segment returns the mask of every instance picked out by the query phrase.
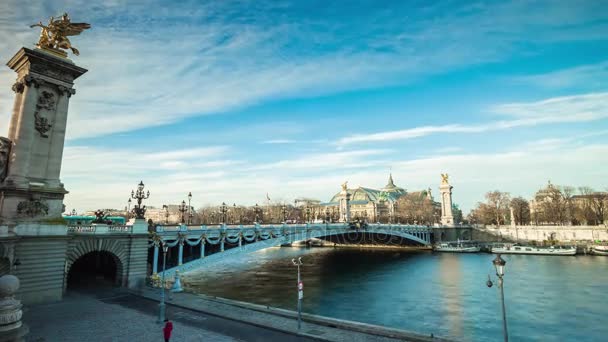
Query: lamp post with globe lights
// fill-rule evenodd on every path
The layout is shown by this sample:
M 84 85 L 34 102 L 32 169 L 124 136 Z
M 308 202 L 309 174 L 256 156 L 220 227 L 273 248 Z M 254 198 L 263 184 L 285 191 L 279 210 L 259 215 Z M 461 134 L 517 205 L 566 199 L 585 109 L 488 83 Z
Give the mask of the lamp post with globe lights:
M 151 192 L 144 192 L 145 185 L 141 180 L 136 191 L 132 190 L 131 198 L 137 200 L 137 205 L 133 209 L 137 219 L 145 219 L 146 206 L 142 205 L 142 201 L 149 198 Z
M 183 200 L 181 204 L 178 208 L 178 209 L 181 214 L 181 224 L 185 224 L 185 213 L 189 210 L 186 208 L 186 204 L 184 200 Z
M 506 314 L 504 295 L 504 284 L 503 280 L 506 261 L 501 258 L 499 253 L 492 262 L 495 268 L 498 279 L 498 286 L 500 289 L 501 301 L 502 311 L 503 327 L 504 341 L 508 342 L 508 334 Z M 492 288 L 493 284 L 488 275 L 487 286 Z
M 225 202 L 223 202 L 220 208 L 221 220 L 222 218 L 222 224 L 226 225 L 226 214 L 228 210 L 227 206 Z

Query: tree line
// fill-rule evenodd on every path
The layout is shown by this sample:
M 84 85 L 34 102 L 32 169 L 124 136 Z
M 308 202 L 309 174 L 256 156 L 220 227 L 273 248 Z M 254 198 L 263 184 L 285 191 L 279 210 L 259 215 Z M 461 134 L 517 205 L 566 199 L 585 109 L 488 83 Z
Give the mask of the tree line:
M 529 201 L 521 197 L 511 198 L 509 193 L 496 190 L 485 193 L 485 202 L 479 202 L 466 218 L 468 222 L 474 224 L 499 225 L 510 224 L 513 218 L 515 225 L 526 225 L 531 224 L 540 225 L 544 224 L 557 225 L 602 225 L 608 218 L 608 192 L 599 192 L 586 186 L 576 188 L 571 186 L 561 186 L 549 184 L 547 188 L 538 191 L 533 200 Z M 511 216 L 511 209 L 514 214 Z

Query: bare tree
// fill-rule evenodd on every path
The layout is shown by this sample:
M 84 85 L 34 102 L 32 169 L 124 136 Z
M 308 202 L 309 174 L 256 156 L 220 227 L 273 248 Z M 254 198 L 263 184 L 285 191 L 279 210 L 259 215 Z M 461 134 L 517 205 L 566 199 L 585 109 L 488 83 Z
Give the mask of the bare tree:
M 485 197 L 486 197 L 488 209 L 493 217 L 494 223 L 498 225 L 504 224 L 506 222 L 506 218 L 509 213 L 510 196 L 509 193 L 496 190 L 486 193 Z
M 396 216 L 404 219 L 406 223 L 415 223 L 413 222 L 429 224 L 435 221 L 435 212 L 432 200 L 422 193 L 410 193 L 403 196 L 398 199 L 395 206 L 396 210 Z M 388 212 L 380 217 L 380 222 L 388 222 Z
M 529 202 L 521 197 L 516 197 L 511 200 L 510 205 L 513 210 L 514 216 L 515 224 L 520 225 L 524 225 L 529 224 L 531 219 Z

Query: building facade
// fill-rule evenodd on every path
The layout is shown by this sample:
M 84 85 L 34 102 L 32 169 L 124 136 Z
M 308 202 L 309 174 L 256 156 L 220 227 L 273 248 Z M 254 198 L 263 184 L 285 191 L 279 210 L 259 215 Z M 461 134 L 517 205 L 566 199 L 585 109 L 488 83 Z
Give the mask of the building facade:
M 418 195 L 430 200 L 438 209 L 441 205 L 433 200 L 430 189 L 409 193 L 403 188 L 396 185 L 391 173 L 387 183 L 383 188 L 379 189 L 364 187 L 348 188 L 347 183 L 343 184 L 342 191 L 334 195 L 329 202 L 319 204 L 320 217 L 330 216 L 332 221 L 346 221 L 344 205 L 346 200 L 348 203 L 348 215 L 351 220 L 362 220 L 368 222 L 396 222 L 400 220 L 404 220 L 405 216 L 401 218 L 398 208 L 398 204 L 399 199 L 407 195 Z M 330 213 L 330 215 L 323 216 L 323 213 Z

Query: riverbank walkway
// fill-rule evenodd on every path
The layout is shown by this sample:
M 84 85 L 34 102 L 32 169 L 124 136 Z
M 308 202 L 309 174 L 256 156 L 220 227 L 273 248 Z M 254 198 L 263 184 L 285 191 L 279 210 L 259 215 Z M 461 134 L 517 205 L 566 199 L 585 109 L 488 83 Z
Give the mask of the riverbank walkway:
M 311 315 L 303 314 L 302 329 L 298 331 L 297 326 L 296 313 L 292 311 L 201 295 L 179 293 L 170 295 L 171 299 L 167 300 L 167 315 L 174 323 L 174 332 L 171 342 L 184 341 L 342 341 L 356 342 L 363 341 L 382 342 L 405 341 L 442 342 L 447 340 L 389 328 Z M 69 293 L 62 302 L 27 307 L 24 313 L 24 321 L 31 330 L 25 341 L 47 342 L 59 341 L 162 341 L 162 325 L 156 322 L 158 313 L 158 289 L 147 288 L 134 294 L 121 289 L 113 289 L 92 293 Z
M 169 302 L 172 306 L 191 309 L 197 311 L 230 319 L 269 329 L 283 332 L 320 341 L 340 342 L 344 341 L 355 342 L 363 341 L 380 342 L 405 341 L 436 342 L 447 342 L 448 340 L 385 327 L 336 319 L 303 313 L 301 330 L 297 330 L 297 313 L 293 311 L 210 296 L 185 293 L 171 294 L 172 298 Z M 153 300 L 159 300 L 159 289 L 146 288 L 138 295 Z

